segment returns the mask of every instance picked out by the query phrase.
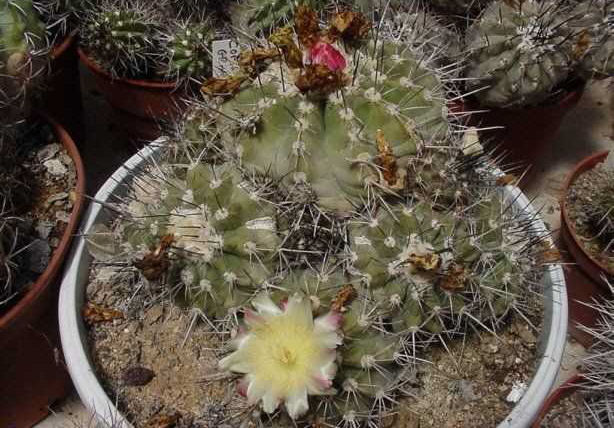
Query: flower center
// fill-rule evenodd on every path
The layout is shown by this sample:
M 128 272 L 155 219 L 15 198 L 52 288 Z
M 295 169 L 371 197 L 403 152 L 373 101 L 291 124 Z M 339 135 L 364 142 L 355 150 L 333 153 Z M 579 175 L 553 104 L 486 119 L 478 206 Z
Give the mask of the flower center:
M 297 357 L 295 352 L 285 347 L 282 347 L 278 359 L 282 364 L 289 366 L 294 365 L 296 362 Z

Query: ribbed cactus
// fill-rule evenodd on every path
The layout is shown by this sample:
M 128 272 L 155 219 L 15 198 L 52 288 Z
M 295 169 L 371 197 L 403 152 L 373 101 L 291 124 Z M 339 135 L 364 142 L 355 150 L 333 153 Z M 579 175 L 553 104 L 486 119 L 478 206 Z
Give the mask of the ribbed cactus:
M 84 21 L 81 30 L 81 42 L 87 51 L 101 66 L 115 77 L 150 77 L 160 71 L 162 60 L 161 35 L 160 31 L 162 24 L 159 11 L 149 2 L 130 0 L 106 0 L 85 10 Z
M 526 221 L 504 196 L 481 156 L 463 153 L 461 140 L 450 133 L 441 76 L 417 58 L 409 45 L 381 34 L 376 38 L 362 15 L 344 12 L 334 15 L 329 28 L 321 29 L 312 10 L 298 8 L 294 32 L 288 28 L 275 30 L 267 42 L 241 53 L 241 70 L 228 78 L 207 80 L 202 89 L 210 97 L 193 110 L 153 163 L 140 169 L 118 207 L 122 214 L 110 232 L 99 225 L 90 236 L 91 251 L 99 260 L 132 267 L 149 290 L 168 289 L 181 304 L 198 308 L 218 330 L 237 333 L 229 341 L 219 367 L 242 377 L 237 384 L 248 402 L 272 414 L 282 405 L 290 419 L 327 426 L 379 425 L 403 393 L 405 382 L 426 348 L 474 330 L 497 332 L 515 312 L 522 312 L 539 276 L 538 239 L 529 235 Z
M 592 232 L 596 234 L 597 238 L 605 249 L 610 252 L 614 253 L 614 170 L 605 170 L 603 176 L 603 182 L 595 183 L 594 194 L 591 195 L 592 204 L 582 208 L 585 209 Z
M 469 29 L 467 35 L 467 50 L 469 54 L 466 76 L 471 90 L 486 88 L 474 94 L 482 105 L 496 107 L 517 106 L 538 104 L 550 97 L 554 89 L 572 75 L 577 59 L 577 53 L 573 31 L 568 23 L 570 19 L 570 8 L 562 2 L 551 0 L 540 1 L 529 0 L 518 3 L 500 0 L 489 5 L 478 20 Z
M 41 16 L 47 26 L 48 31 L 56 38 L 56 42 L 60 42 L 62 38 L 74 31 L 79 25 L 79 19 L 83 12 L 91 4 L 86 0 L 35 0 L 40 7 Z
M 581 72 L 584 78 L 598 77 L 603 78 L 614 75 L 614 3 L 604 0 L 592 0 L 587 2 L 579 2 L 571 12 L 572 18 L 570 24 L 576 31 L 576 54 L 581 57 Z
M 27 88 L 33 85 L 37 79 L 45 73 L 47 45 L 45 26 L 40 20 L 32 1 L 28 0 L 4 1 L 0 7 L 0 86 L 2 90 L 0 94 L 0 107 L 3 112 L 2 123 L 9 123 L 13 121 L 14 117 L 5 113 L 6 109 L 13 107 L 17 110 L 23 109 L 23 105 Z
M 210 26 L 206 23 L 196 23 L 186 22 L 177 24 L 166 38 L 165 44 L 168 53 L 169 73 L 173 77 L 181 79 L 197 79 L 202 80 L 211 75 L 211 44 L 212 36 Z

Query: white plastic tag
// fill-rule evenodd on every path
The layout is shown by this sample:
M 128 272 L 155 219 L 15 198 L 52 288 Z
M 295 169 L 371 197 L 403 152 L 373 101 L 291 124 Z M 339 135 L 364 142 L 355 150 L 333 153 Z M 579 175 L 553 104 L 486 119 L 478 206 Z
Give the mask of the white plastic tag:
M 217 40 L 212 42 L 212 50 L 213 58 L 212 62 L 213 68 L 213 77 L 221 78 L 232 74 L 238 67 L 238 62 L 240 51 L 238 43 L 233 40 L 228 39 L 226 40 Z

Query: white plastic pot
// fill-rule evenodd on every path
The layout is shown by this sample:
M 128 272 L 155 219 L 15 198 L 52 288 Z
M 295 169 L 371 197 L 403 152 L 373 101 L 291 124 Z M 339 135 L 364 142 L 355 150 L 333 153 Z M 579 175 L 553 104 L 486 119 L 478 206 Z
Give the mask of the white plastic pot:
M 59 307 L 59 318 L 62 346 L 68 369 L 81 400 L 106 425 L 115 428 L 127 428 L 132 426 L 118 412 L 113 401 L 107 396 L 96 375 L 94 367 L 90 360 L 86 337 L 87 333 L 81 315 L 90 268 L 91 258 L 86 249 L 86 242 L 84 236 L 93 225 L 106 220 L 108 215 L 99 203 L 92 203 L 86 213 L 82 224 L 80 237 L 74 242 L 72 254 L 68 261 L 60 292 Z M 534 378 L 520 400 L 509 415 L 499 424 L 499 428 L 510 427 L 528 427 L 537 415 L 542 404 L 547 397 L 558 373 L 566 341 L 568 316 L 567 299 L 563 271 L 559 265 L 549 265 L 543 279 L 544 291 L 544 316 L 543 329 L 538 342 L 538 351 L 539 363 Z M 95 199 L 100 202 L 108 201 L 111 195 L 120 195 L 125 192 L 125 184 L 128 184 L 133 170 L 138 170 L 159 148 L 159 142 L 155 142 L 132 157 L 105 182 L 96 195 Z M 517 210 L 524 211 L 527 218 L 532 219 L 532 232 L 540 236 L 546 236 L 548 231 L 526 197 L 516 186 L 506 186 L 505 191 Z

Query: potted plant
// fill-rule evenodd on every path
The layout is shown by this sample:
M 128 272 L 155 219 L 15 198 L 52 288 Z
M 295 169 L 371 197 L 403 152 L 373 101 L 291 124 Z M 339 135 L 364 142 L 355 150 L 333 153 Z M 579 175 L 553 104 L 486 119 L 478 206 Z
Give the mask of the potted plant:
M 102 204 L 91 206 L 61 290 L 60 309 L 62 338 L 67 364 L 83 402 L 103 419 L 144 426 L 160 421 L 182 424 L 304 424 L 384 426 L 395 420 L 397 410 L 419 405 L 404 394 L 411 386 L 416 397 L 425 384 L 416 371 L 436 368 L 423 361 L 436 355 L 445 358 L 464 342 L 454 338 L 462 335 L 491 356 L 493 365 L 500 348 L 493 332 L 503 338 L 510 320 L 537 358 L 537 338 L 528 325 L 543 322 L 542 344 L 548 357 L 540 360 L 532 378 L 509 379 L 509 404 L 487 404 L 483 410 L 490 423 L 526 426 L 547 394 L 560 362 L 566 327 L 566 299 L 559 265 L 546 266 L 545 318 L 531 311 L 544 269 L 547 231 L 518 189 L 504 186 L 474 142 L 449 137 L 441 77 L 406 44 L 375 35 L 363 15 L 347 11 L 334 14 L 328 27 L 320 27 L 313 10 L 298 7 L 293 28 L 276 29 L 266 41 L 243 52 L 236 75 L 206 81 L 202 90 L 210 96 L 200 108 L 189 113 L 179 135 L 143 149 L 114 174 L 95 197 Z M 509 348 L 524 348 L 519 335 Z M 469 421 L 478 412 L 463 412 Z M 201 376 L 207 387 L 193 381 Z
M 48 414 L 48 406 L 66 395 L 70 389 L 70 380 L 62 364 L 57 325 L 57 278 L 77 224 L 83 200 L 84 174 L 78 151 L 67 132 L 51 118 L 37 119 L 29 117 L 29 95 L 37 92 L 37 85 L 45 75 L 48 49 L 44 24 L 40 21 L 31 0 L 6 2 L 0 9 L 1 84 L 0 155 L 0 349 L 0 397 L 0 426 L 30 426 Z
M 567 249 L 567 253 L 573 265 L 566 270 L 569 287 L 571 318 L 583 325 L 591 327 L 596 322 L 598 313 L 584 304 L 601 295 L 609 295 L 610 289 L 607 285 L 607 279 L 614 277 L 613 219 L 614 205 L 612 198 L 614 187 L 614 169 L 611 162 L 607 164 L 608 152 L 606 151 L 588 157 L 577 165 L 567 179 L 561 203 L 561 237 Z M 572 325 L 572 331 L 583 344 L 590 345 L 591 338 L 583 331 Z
M 611 406 L 614 395 L 614 388 L 612 384 L 614 372 L 611 362 L 611 358 L 613 351 L 612 333 L 614 329 L 614 302 L 610 296 L 606 299 L 600 298 L 587 305 L 598 313 L 598 320 L 592 327 L 580 326 L 583 331 L 595 340 L 582 361 L 579 374 L 574 376 L 553 392 L 544 405 L 532 427 L 536 428 L 543 426 L 562 426 L 560 422 L 550 421 L 556 417 L 556 407 L 562 407 L 560 402 L 574 393 L 576 400 L 572 401 L 566 407 L 566 418 L 571 421 L 577 426 L 592 426 L 599 427 L 612 426 L 614 422 Z
M 84 65 L 93 73 L 97 88 L 116 110 L 127 114 L 118 117 L 126 128 L 131 128 L 136 136 L 151 137 L 159 135 L 159 124 L 178 117 L 185 106 L 184 99 L 203 79 L 211 76 L 211 41 L 215 32 L 214 20 L 204 7 L 189 20 L 181 18 L 185 13 L 183 2 L 166 2 L 156 3 L 137 0 L 106 0 L 86 8 L 80 30 L 80 42 L 79 55 Z M 198 20 L 206 15 L 208 20 Z
M 65 126 L 79 145 L 84 136 L 82 121 L 82 106 L 79 63 L 77 52 L 77 28 L 83 2 L 82 0 L 36 0 L 41 18 L 46 23 L 48 35 L 52 42 L 50 54 L 50 65 L 43 95 L 43 108 L 50 113 Z
M 473 115 L 472 123 L 486 128 L 484 138 L 492 138 L 496 153 L 504 155 L 511 164 L 525 165 L 536 160 L 554 136 L 566 113 L 577 104 L 587 79 L 612 75 L 612 38 L 607 18 L 612 12 L 609 2 L 599 0 L 587 2 L 537 1 L 519 1 L 500 0 L 490 3 L 468 30 L 466 38 L 467 66 L 465 76 L 470 97 L 465 100 L 469 110 L 480 111 Z

